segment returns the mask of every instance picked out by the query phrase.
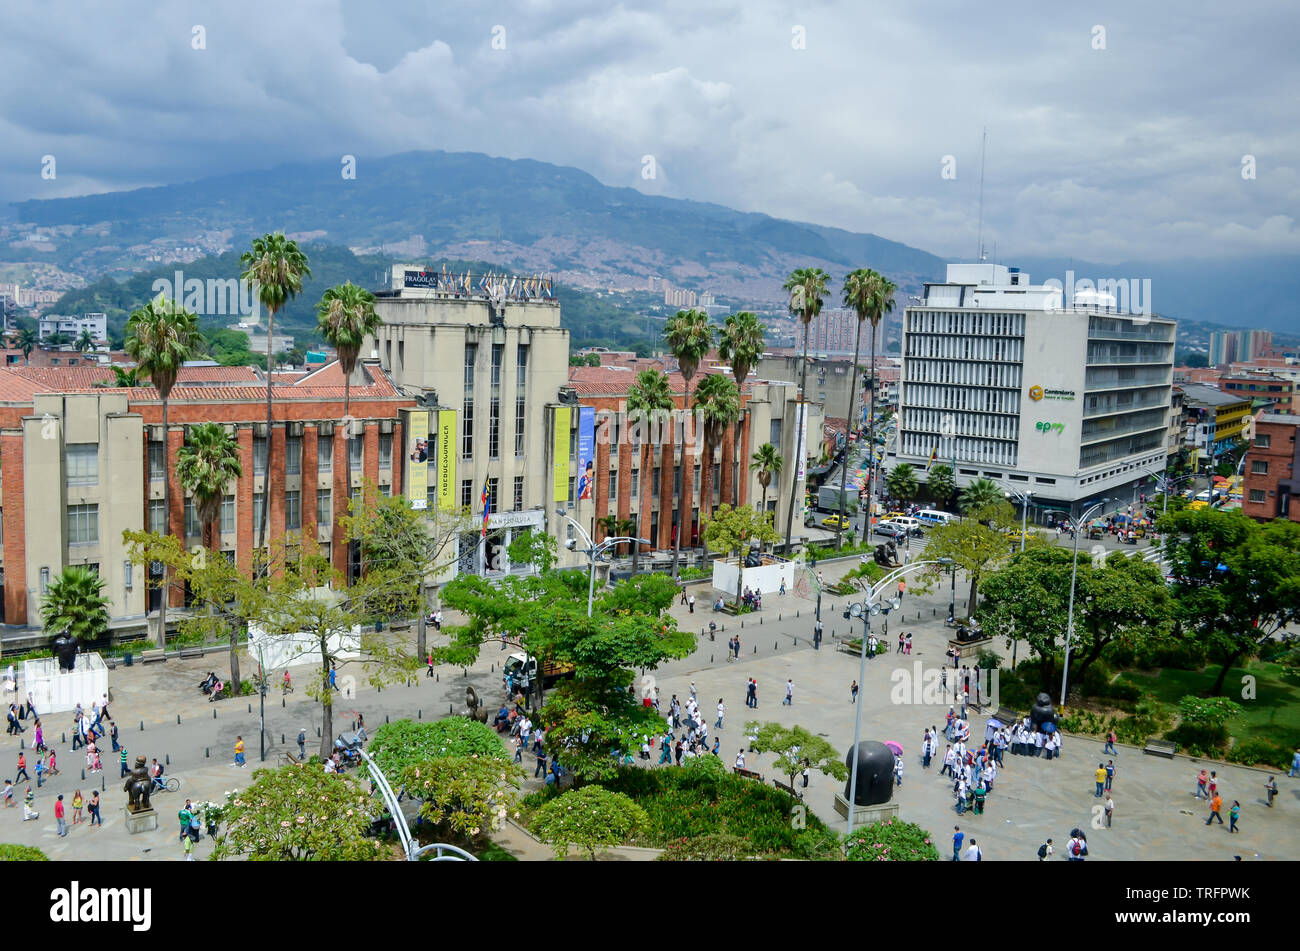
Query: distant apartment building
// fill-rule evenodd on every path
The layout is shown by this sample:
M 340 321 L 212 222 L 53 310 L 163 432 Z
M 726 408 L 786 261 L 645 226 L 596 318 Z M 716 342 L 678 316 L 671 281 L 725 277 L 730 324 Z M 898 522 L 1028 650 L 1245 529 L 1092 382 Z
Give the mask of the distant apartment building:
M 1272 333 L 1264 330 L 1252 330 L 1243 332 L 1240 337 L 1238 360 L 1254 360 L 1273 350 Z
M 664 289 L 664 305 L 681 309 L 688 309 L 697 307 L 697 294 L 693 291 L 677 288 L 673 288 L 665 284 Z
M 1254 411 L 1264 410 L 1268 412 L 1285 415 L 1293 412 L 1293 400 L 1297 381 L 1265 372 L 1237 371 L 1221 377 L 1219 381 L 1220 389 L 1229 394 L 1237 394 L 1252 398 Z
M 1208 362 L 1210 367 L 1218 367 L 1232 362 L 1238 359 L 1239 336 L 1238 332 L 1212 332 L 1210 336 Z
M 81 316 L 50 315 L 39 318 L 38 327 L 39 338 L 43 341 L 56 334 L 61 334 L 74 343 L 84 330 L 89 332 L 96 342 L 107 341 L 107 318 L 105 313 L 88 313 Z
M 1251 397 L 1226 392 L 1213 387 L 1195 384 L 1185 384 L 1181 386 L 1184 396 L 1184 444 L 1198 451 L 1198 460 L 1204 460 L 1213 465 L 1225 454 L 1239 447 L 1254 406 Z
M 1242 512 L 1261 521 L 1283 518 L 1300 523 L 1300 504 L 1295 501 L 1300 488 L 1300 415 L 1262 413 L 1255 419 L 1254 436 L 1244 462 Z
M 809 323 L 809 351 L 832 351 L 853 353 L 855 341 L 861 324 L 854 311 L 842 309 L 825 309 Z M 869 324 L 863 334 L 864 350 L 869 351 L 870 329 Z

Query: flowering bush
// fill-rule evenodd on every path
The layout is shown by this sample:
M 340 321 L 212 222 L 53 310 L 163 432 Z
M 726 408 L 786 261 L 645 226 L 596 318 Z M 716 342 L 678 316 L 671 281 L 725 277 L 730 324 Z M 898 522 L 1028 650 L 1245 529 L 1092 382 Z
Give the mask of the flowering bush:
M 431 722 L 404 720 L 378 726 L 366 750 L 390 779 L 405 772 L 408 767 L 442 757 L 490 757 L 509 762 L 510 757 L 501 739 L 493 728 L 464 717 L 451 716 Z
M 658 861 L 732 861 L 741 860 L 754 855 L 756 851 L 748 838 L 721 833 L 712 833 L 689 838 L 680 838 L 667 842 Z
M 858 829 L 845 841 L 845 857 L 851 861 L 939 861 L 941 857 L 929 833 L 915 824 L 893 819 L 871 824 Z
M 407 767 L 401 775 L 401 783 L 409 796 L 421 801 L 420 814 L 422 818 L 435 824 L 444 824 L 459 834 L 472 838 L 500 828 L 515 804 L 516 790 L 524 772 L 515 764 L 484 756 L 444 756 Z
M 533 818 L 532 831 L 540 840 L 552 845 L 561 860 L 566 856 L 570 845 L 576 845 L 594 860 L 596 848 L 620 845 L 648 821 L 645 812 L 627 796 L 593 785 L 571 790 L 557 797 L 538 810 Z

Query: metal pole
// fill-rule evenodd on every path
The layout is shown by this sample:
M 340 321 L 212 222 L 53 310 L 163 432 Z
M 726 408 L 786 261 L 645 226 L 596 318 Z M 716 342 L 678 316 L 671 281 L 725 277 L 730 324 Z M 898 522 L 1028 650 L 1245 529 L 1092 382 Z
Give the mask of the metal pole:
M 1073 617 L 1077 571 L 1078 537 L 1082 525 L 1093 511 L 1105 505 L 1110 499 L 1103 499 L 1084 512 L 1074 526 L 1075 530 L 1071 579 L 1067 626 L 1067 636 L 1065 646 L 1060 703 L 1064 707 L 1066 700 L 1068 669 L 1073 627 Z
M 593 610 L 594 584 L 594 575 L 596 563 L 596 552 L 592 549 L 588 549 L 587 553 L 589 558 L 589 592 L 587 606 L 587 617 L 591 618 Z
M 261 683 L 259 689 L 259 721 L 260 759 L 264 762 L 266 758 L 265 739 L 265 727 L 264 704 L 266 688 L 266 679 L 263 653 L 259 643 L 258 653 L 259 657 L 259 668 L 261 676 Z

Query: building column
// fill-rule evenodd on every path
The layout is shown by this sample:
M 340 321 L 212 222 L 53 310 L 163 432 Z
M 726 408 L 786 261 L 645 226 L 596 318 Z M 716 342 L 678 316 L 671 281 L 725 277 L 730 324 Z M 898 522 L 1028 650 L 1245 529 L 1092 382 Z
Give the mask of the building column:
M 286 487 L 285 461 L 286 451 L 285 447 L 286 431 L 284 423 L 278 423 L 272 427 L 269 435 L 267 468 L 268 472 L 267 484 L 274 489 L 274 493 L 267 493 L 268 517 L 268 537 L 272 554 L 272 565 L 283 553 L 286 529 L 285 495 Z M 282 575 L 282 570 L 276 572 L 277 576 Z
M 332 494 L 333 518 L 331 527 L 332 547 L 330 559 L 335 572 L 346 573 L 346 547 L 341 526 L 341 518 L 348 513 L 348 499 L 350 483 L 350 477 L 348 453 L 348 440 L 345 436 L 346 424 L 335 424 L 333 432 L 333 483 Z
M 237 429 L 236 440 L 243 474 L 238 480 L 236 486 L 236 564 L 242 574 L 249 577 L 253 570 L 253 552 L 257 536 L 257 526 L 253 517 L 254 476 L 253 447 L 254 432 L 252 428 L 245 426 Z
M 318 431 L 316 424 L 304 424 L 301 445 L 302 458 L 300 463 L 301 547 L 304 555 L 314 553 L 318 551 L 316 496 L 318 485 L 318 464 L 317 453 Z
M 26 624 L 28 618 L 27 575 L 25 533 L 25 513 L 23 451 L 23 434 L 21 430 L 0 436 L 0 468 L 5 474 L 0 484 L 0 507 L 4 508 L 3 541 L 6 567 L 4 585 L 4 624 Z
M 184 443 L 185 435 L 184 426 L 176 427 L 165 433 L 166 457 L 166 473 L 169 491 L 169 506 L 166 529 L 169 534 L 173 534 L 181 540 L 183 548 L 185 541 L 185 521 L 184 516 L 185 490 L 176 476 L 176 467 L 179 450 Z M 167 593 L 169 607 L 184 607 L 184 588 L 176 584 L 174 578 L 169 578 Z

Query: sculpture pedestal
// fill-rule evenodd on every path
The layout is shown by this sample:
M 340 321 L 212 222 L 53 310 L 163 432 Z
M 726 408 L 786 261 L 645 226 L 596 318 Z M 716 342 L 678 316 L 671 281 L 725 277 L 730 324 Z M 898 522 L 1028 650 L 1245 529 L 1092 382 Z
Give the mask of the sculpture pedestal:
M 976 656 L 979 650 L 991 644 L 994 639 L 990 636 L 983 636 L 975 640 L 959 641 L 951 638 L 948 643 L 956 652 L 959 659 L 963 659 Z
M 158 826 L 158 814 L 153 808 L 132 813 L 128 807 L 124 807 L 124 812 L 127 831 L 132 834 L 156 830 Z
M 886 803 L 873 805 L 853 807 L 853 825 L 855 829 L 864 825 L 899 818 L 899 805 L 893 801 Z M 843 819 L 848 819 L 850 805 L 848 799 L 841 793 L 835 793 L 835 810 Z

